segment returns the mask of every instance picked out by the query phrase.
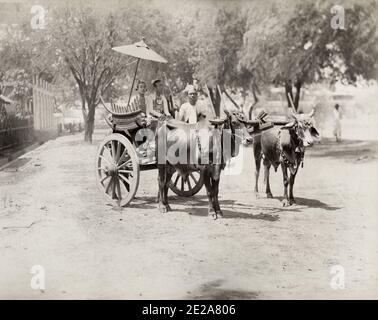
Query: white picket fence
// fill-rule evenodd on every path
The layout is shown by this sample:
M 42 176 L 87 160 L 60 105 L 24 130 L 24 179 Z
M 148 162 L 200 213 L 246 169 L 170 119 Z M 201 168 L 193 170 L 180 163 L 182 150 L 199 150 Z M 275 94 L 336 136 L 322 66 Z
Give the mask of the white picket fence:
M 46 130 L 56 129 L 56 122 L 54 119 L 54 100 L 53 89 L 52 85 L 34 75 L 33 80 L 33 103 L 34 125 L 34 129 L 43 131 Z

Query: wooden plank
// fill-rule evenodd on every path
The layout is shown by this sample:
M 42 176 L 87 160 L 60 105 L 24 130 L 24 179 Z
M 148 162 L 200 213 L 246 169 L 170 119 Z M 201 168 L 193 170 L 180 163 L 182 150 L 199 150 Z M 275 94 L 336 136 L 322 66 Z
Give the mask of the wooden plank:
M 32 91 L 33 97 L 33 112 L 34 124 L 34 128 L 37 129 L 37 125 L 36 112 L 35 103 L 36 105 L 36 100 L 35 83 L 35 75 L 33 75 L 32 78 L 32 87 L 33 93 Z
M 41 79 L 41 85 L 42 89 L 41 96 L 43 112 L 42 121 L 42 128 L 43 130 L 46 129 L 46 101 L 44 91 L 44 81 L 45 80 Z
M 39 129 L 43 130 L 44 128 L 44 112 L 45 114 L 44 106 L 43 91 L 42 85 L 43 85 L 42 79 L 39 79 L 39 87 L 42 89 L 37 91 L 39 91 L 39 100 L 41 112 L 41 118 L 40 116 L 41 124 L 41 128 Z
M 39 130 L 54 129 L 54 101 L 53 86 L 46 81 L 42 79 L 40 79 L 37 75 L 33 75 L 33 101 L 31 110 L 33 114 L 34 122 L 34 128 Z
M 37 92 L 37 102 L 39 113 L 38 117 L 39 121 L 39 130 L 42 130 L 42 114 L 43 112 L 42 107 L 41 94 L 39 90 Z M 37 86 L 39 86 L 39 79 L 37 79 Z
M 49 128 L 52 129 L 53 127 L 53 111 L 52 100 L 51 96 L 48 96 L 49 108 Z
M 45 104 L 46 113 L 45 122 L 45 129 L 49 129 L 49 105 L 48 98 L 47 94 L 44 94 Z M 47 88 L 46 81 L 45 83 L 45 88 Z
M 35 83 L 34 87 L 35 93 L 35 109 L 36 113 L 35 117 L 36 123 L 36 129 L 39 130 L 40 130 L 40 113 L 39 102 L 38 83 L 38 79 L 36 75 L 35 77 Z

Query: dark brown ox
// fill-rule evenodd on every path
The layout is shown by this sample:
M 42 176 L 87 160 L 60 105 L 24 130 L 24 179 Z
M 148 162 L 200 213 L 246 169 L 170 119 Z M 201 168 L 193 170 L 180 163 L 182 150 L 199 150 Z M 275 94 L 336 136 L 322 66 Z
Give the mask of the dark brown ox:
M 166 121 L 158 128 L 156 136 L 158 171 L 159 195 L 159 208 L 161 212 L 166 212 L 171 210 L 167 197 L 170 182 L 172 175 L 176 171 L 185 179 L 192 171 L 200 171 L 203 176 L 209 202 L 209 206 L 208 213 L 215 219 L 222 216 L 222 212 L 218 200 L 220 176 L 221 172 L 225 167 L 226 162 L 232 157 L 237 155 L 242 137 L 238 136 L 235 131 L 243 126 L 239 120 L 243 116 L 234 112 L 230 113 L 225 110 L 226 116 L 224 119 L 208 120 L 205 115 L 201 115 L 198 124 L 193 125 L 175 121 Z
M 273 198 L 270 187 L 269 178 L 270 167 L 273 166 L 276 172 L 280 163 L 283 173 L 284 193 L 283 206 L 288 206 L 294 203 L 293 187 L 298 169 L 304 158 L 305 148 L 313 145 L 314 139 L 319 135 L 314 125 L 313 117 L 315 109 L 308 114 L 297 114 L 291 110 L 293 121 L 281 127 L 276 126 L 264 132 L 260 135 L 255 137 L 253 143 L 255 163 L 256 167 L 255 176 L 255 193 L 258 197 L 258 182 L 261 160 L 263 158 L 264 170 L 264 181 L 266 185 L 266 194 L 268 198 Z M 288 168 L 291 175 L 288 178 Z M 289 195 L 288 192 L 288 185 L 289 187 Z

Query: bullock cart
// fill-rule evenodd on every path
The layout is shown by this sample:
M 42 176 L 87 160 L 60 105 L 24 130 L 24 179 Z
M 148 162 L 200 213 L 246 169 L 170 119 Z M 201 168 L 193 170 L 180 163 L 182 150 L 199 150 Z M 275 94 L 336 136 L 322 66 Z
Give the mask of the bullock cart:
M 145 152 L 139 152 L 141 143 L 137 138 L 139 130 L 156 126 L 159 118 L 153 119 L 151 124 L 147 125 L 146 119 L 137 102 L 130 102 L 140 60 L 148 60 L 167 64 L 167 60 L 148 47 L 143 40 L 135 44 L 112 48 L 116 51 L 137 58 L 135 71 L 130 92 L 127 103 L 112 103 L 108 104 L 100 97 L 101 103 L 108 112 L 108 116 L 104 118 L 111 129 L 111 133 L 105 137 L 98 147 L 96 159 L 96 171 L 97 185 L 108 201 L 117 206 L 127 206 L 133 199 L 138 189 L 140 178 L 140 172 L 146 170 L 157 169 L 157 160 L 152 158 Z M 204 183 L 204 179 L 200 171 L 189 172 L 186 176 L 175 172 L 171 177 L 170 188 L 177 196 L 189 197 L 199 193 Z M 243 121 L 248 128 L 249 134 L 253 135 L 269 128 L 272 124 L 264 122 L 265 115 L 254 121 Z M 220 105 L 221 91 L 219 87 L 209 91 L 209 97 L 212 105 Z M 174 125 L 176 119 L 170 123 Z
M 167 60 L 149 48 L 143 40 L 135 44 L 112 48 L 116 51 L 137 58 L 135 72 L 127 104 L 112 103 L 106 104 L 100 96 L 101 102 L 110 115 L 105 119 L 112 131 L 99 145 L 96 158 L 96 172 L 97 184 L 101 191 L 112 204 L 120 206 L 127 206 L 133 199 L 138 189 L 140 178 L 140 171 L 146 170 L 157 169 L 157 161 L 145 161 L 150 159 L 146 153 L 141 153 L 137 151 L 140 144 L 135 138 L 139 130 L 147 127 L 145 119 L 138 105 L 130 102 L 140 60 L 148 60 L 167 64 Z M 204 183 L 203 178 L 200 172 L 192 172 L 187 177 L 183 177 L 177 173 L 172 176 L 170 188 L 177 196 L 189 197 L 194 195 L 200 191 Z

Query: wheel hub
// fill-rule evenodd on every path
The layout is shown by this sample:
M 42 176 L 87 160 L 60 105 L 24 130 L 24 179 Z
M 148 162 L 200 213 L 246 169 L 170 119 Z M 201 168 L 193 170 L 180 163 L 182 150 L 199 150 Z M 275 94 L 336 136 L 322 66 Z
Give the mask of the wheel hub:
M 114 163 L 109 169 L 109 174 L 113 177 L 117 176 L 118 174 L 118 170 L 116 165 Z

